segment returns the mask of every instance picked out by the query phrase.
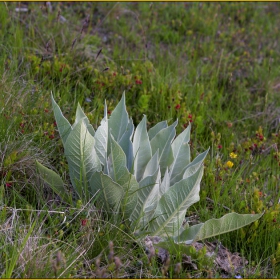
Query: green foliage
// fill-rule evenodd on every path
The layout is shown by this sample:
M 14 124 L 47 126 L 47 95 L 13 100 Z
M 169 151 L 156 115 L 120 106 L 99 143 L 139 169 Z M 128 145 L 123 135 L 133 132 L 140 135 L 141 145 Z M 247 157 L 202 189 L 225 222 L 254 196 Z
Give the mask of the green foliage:
M 192 133 L 189 143 L 191 158 L 195 158 L 198 153 L 212 147 L 204 163 L 204 175 L 201 183 L 200 200 L 188 208 L 186 215 L 190 226 L 234 212 L 249 214 L 265 212 L 261 219 L 243 228 L 221 235 L 218 240 L 232 252 L 238 252 L 248 260 L 250 264 L 240 272 L 243 278 L 262 277 L 279 278 L 279 244 L 280 237 L 279 180 L 280 150 L 279 115 L 279 55 L 275 45 L 278 39 L 279 13 L 279 3 L 161 3 L 133 2 L 111 3 L 83 3 L 53 2 L 49 4 L 35 3 L 2 2 L 0 6 L 0 62 L 2 66 L 0 70 L 0 132 L 1 138 L 0 181 L 0 232 L 1 248 L 8 244 L 7 251 L 11 256 L 15 236 L 23 239 L 27 231 L 21 230 L 32 225 L 30 217 L 35 216 L 41 211 L 64 210 L 68 219 L 63 229 L 55 214 L 47 214 L 48 218 L 40 220 L 33 232 L 34 239 L 29 240 L 27 251 L 35 254 L 23 253 L 16 263 L 12 277 L 55 277 L 63 273 L 62 277 L 95 277 L 89 265 L 97 255 L 102 254 L 99 277 L 107 263 L 107 248 L 109 240 L 114 240 L 123 259 L 131 259 L 132 268 L 123 268 L 121 276 L 144 278 L 161 277 L 224 277 L 215 266 L 211 268 L 213 274 L 206 272 L 201 260 L 197 261 L 198 270 L 189 267 L 175 250 L 167 274 L 161 273 L 161 265 L 156 259 L 149 263 L 141 246 L 136 249 L 134 243 L 119 228 L 127 230 L 123 223 L 91 216 L 95 210 L 84 206 L 69 181 L 68 168 L 53 117 L 49 90 L 55 92 L 56 100 L 70 123 L 74 123 L 77 104 L 80 103 L 95 131 L 103 117 L 103 99 L 107 101 L 109 117 L 125 90 L 127 109 L 135 124 L 139 124 L 145 114 L 148 133 L 161 120 L 168 119 L 168 124 L 179 120 L 176 129 L 177 135 L 191 123 Z M 40 184 L 36 171 L 35 160 L 60 174 L 62 179 L 52 182 L 53 186 L 61 186 L 60 196 L 66 203 L 61 203 L 54 191 L 45 184 Z M 69 269 L 59 268 L 55 276 L 53 261 L 59 258 L 58 250 L 63 252 Z M 0 270 L 4 271 L 6 256 L 0 253 Z M 103 193 L 99 192 L 90 201 L 97 205 Z M 181 273 L 173 274 L 177 262 L 182 263 Z M 104 138 L 96 151 L 102 163 L 102 146 Z M 108 178 L 104 178 L 95 181 L 100 185 Z M 29 12 L 19 12 L 21 7 L 27 8 Z M 70 196 L 70 201 L 63 197 L 62 192 Z M 157 158 L 155 154 L 152 163 L 156 167 Z M 196 252 L 192 252 L 191 257 L 196 259 Z M 231 152 L 238 156 L 231 159 Z M 122 211 L 117 206 L 113 211 Z
M 235 213 L 228 214 L 220 219 L 215 219 L 190 227 L 188 223 L 182 226 L 185 219 L 186 210 L 193 204 L 199 200 L 200 183 L 203 173 L 203 163 L 208 151 L 198 155 L 191 163 L 189 146 L 190 134 L 190 126 L 175 139 L 177 121 L 169 126 L 164 122 L 159 123 L 147 131 L 145 115 L 134 131 L 134 125 L 125 108 L 125 94 L 112 113 L 111 118 L 107 119 L 107 107 L 105 102 L 104 117 L 99 128 L 95 132 L 86 116 L 78 104 L 75 123 L 71 126 L 52 97 L 53 108 L 59 132 L 63 142 L 72 184 L 78 197 L 85 204 L 89 202 L 91 197 L 99 194 L 98 205 L 109 213 L 113 211 L 113 216 L 122 215 L 130 222 L 133 232 L 141 236 L 147 234 L 164 237 L 173 237 L 175 242 L 184 242 L 188 244 L 200 240 L 238 229 L 258 219 L 263 214 L 251 215 L 239 215 Z M 64 195 L 63 182 L 57 174 L 38 163 L 38 168 L 43 178 L 58 195 Z M 69 196 L 65 196 L 68 201 Z
M 11 278 L 13 272 L 17 261 L 25 246 L 28 241 L 28 240 L 34 229 L 36 223 L 34 222 L 31 226 L 24 238 L 20 246 L 19 247 L 15 244 L 12 248 L 11 251 L 11 255 L 7 249 L 8 246 L 5 246 L 4 251 L 6 258 L 6 262 L 5 272 L 0 276 L 3 278 Z
M 36 163 L 39 171 L 40 171 L 40 175 L 43 180 L 49 183 L 49 184 L 55 193 L 57 193 L 63 200 L 71 205 L 72 200 L 70 195 L 68 193 L 67 189 L 66 189 L 62 180 L 58 174 L 51 170 L 47 168 L 37 161 Z

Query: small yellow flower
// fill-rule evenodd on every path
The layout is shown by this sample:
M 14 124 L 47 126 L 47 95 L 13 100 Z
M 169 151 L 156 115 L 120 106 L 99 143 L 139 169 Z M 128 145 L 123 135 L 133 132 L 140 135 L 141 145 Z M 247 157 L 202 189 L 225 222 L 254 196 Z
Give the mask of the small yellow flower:
M 227 161 L 226 165 L 230 168 L 232 168 L 234 164 L 232 163 L 234 162 L 228 161 Z
M 237 154 L 236 154 L 233 152 L 230 153 L 230 158 L 235 159 L 233 158 L 237 158 Z

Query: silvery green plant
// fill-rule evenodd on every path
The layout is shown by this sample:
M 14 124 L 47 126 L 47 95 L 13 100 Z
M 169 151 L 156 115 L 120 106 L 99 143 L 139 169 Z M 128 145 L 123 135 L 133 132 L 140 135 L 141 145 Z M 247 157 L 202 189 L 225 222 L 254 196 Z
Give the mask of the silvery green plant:
M 205 222 L 191 226 L 184 222 L 187 209 L 199 200 L 200 183 L 203 175 L 203 163 L 208 151 L 202 152 L 191 162 L 189 143 L 191 126 L 187 128 L 175 138 L 177 121 L 170 125 L 165 121 L 160 122 L 147 131 L 147 119 L 145 115 L 135 129 L 132 119 L 128 115 L 125 104 L 125 94 L 108 119 L 107 108 L 105 101 L 104 116 L 99 127 L 95 131 L 81 107 L 77 106 L 75 122 L 72 126 L 63 115 L 52 95 L 52 105 L 58 129 L 64 148 L 66 158 L 68 162 L 71 182 L 76 195 L 84 204 L 90 201 L 93 196 L 97 194 L 96 205 L 111 214 L 120 217 L 128 222 L 133 232 L 139 236 L 147 235 L 173 239 L 177 243 L 183 242 L 187 244 L 210 237 L 238 229 L 258 219 L 262 214 L 252 215 L 248 214 L 242 215 L 235 213 L 228 214 L 219 219 L 212 219 Z M 42 177 L 65 202 L 71 203 L 71 197 L 64 187 L 63 181 L 58 174 L 37 162 L 38 169 Z

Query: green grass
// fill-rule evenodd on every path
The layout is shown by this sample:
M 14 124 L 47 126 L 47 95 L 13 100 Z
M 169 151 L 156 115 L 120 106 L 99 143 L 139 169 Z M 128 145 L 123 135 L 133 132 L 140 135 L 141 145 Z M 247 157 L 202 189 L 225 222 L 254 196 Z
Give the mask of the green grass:
M 40 181 L 35 164 L 36 159 L 57 171 L 71 190 L 66 162 L 52 113 L 50 97 L 51 90 L 68 120 L 73 120 L 77 103 L 81 105 L 95 128 L 100 123 L 106 98 L 109 112 L 113 110 L 125 90 L 128 110 L 136 125 L 145 113 L 150 126 L 165 119 L 171 122 L 179 118 L 178 133 L 192 121 L 191 147 L 192 157 L 210 147 L 201 188 L 201 200 L 188 211 L 188 215 L 194 215 L 202 222 L 210 218 L 218 218 L 231 211 L 242 213 L 266 212 L 259 221 L 238 231 L 222 235 L 218 239 L 232 252 L 238 252 L 250 262 L 241 275 L 248 278 L 280 277 L 280 213 L 279 202 L 280 128 L 279 67 L 278 33 L 280 4 L 276 3 L 147 3 L 70 3 L 51 3 L 52 9 L 41 3 L 28 3 L 28 12 L 16 12 L 15 8 L 25 5 L 20 3 L 0 3 L 0 88 L 0 134 L 1 138 L 0 177 L 0 269 L 2 277 L 135 277 L 142 278 L 163 277 L 163 264 L 153 257 L 149 260 L 144 247 L 138 244 L 125 225 L 115 226 L 113 221 L 107 221 L 101 212 L 88 205 L 64 205 L 51 189 Z M 200 252 L 190 252 L 198 267 L 197 271 L 183 264 L 180 271 L 176 272 L 176 265 L 183 262 L 181 254 L 175 252 L 166 271 L 166 277 L 220 277 L 224 275 Z M 110 259 L 110 240 L 115 254 L 123 264 L 118 269 L 118 259 Z M 226 164 L 229 160 L 234 164 L 230 169 Z M 230 159 L 231 151 L 238 155 Z

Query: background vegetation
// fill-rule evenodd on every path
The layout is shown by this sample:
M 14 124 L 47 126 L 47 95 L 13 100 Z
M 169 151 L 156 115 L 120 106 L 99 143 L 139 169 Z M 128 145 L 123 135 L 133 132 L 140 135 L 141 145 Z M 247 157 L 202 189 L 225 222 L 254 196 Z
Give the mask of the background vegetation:
M 61 2 L 51 3 L 4 3 L 0 4 L 0 111 L 1 156 L 0 161 L 0 271 L 2 277 L 142 277 L 231 277 L 238 276 L 251 278 L 280 277 L 280 184 L 280 94 L 279 3 L 136 3 Z M 42 184 L 36 169 L 35 160 L 59 172 L 68 185 L 67 167 L 52 110 L 50 96 L 51 91 L 68 119 L 73 120 L 78 101 L 94 126 L 98 125 L 103 115 L 104 99 L 107 100 L 109 116 L 125 90 L 128 110 L 136 125 L 146 113 L 150 126 L 167 118 L 170 123 L 179 118 L 178 133 L 192 123 L 191 145 L 192 157 L 210 147 L 201 188 L 201 200 L 188 213 L 194 223 L 221 216 L 232 211 L 240 213 L 266 213 L 259 221 L 238 231 L 220 236 L 217 240 L 231 252 L 237 252 L 249 262 L 238 273 L 219 270 L 203 250 L 190 250 L 191 263 L 182 252 L 174 252 L 169 260 L 163 263 L 156 257 L 151 258 L 123 225 L 117 227 L 105 219 L 103 213 L 88 205 L 63 205 L 47 185 Z

